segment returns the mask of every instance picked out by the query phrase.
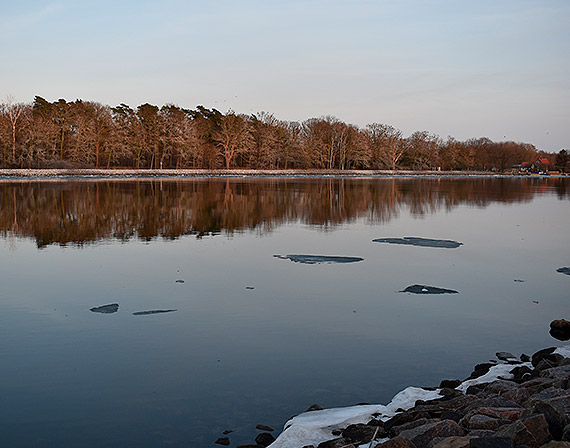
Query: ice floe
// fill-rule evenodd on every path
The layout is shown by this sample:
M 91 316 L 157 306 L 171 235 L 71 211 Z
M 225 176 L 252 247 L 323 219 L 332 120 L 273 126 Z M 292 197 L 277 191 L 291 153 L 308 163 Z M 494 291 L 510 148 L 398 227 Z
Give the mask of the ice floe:
M 405 237 L 401 238 L 380 238 L 372 240 L 373 242 L 404 245 L 409 245 L 423 247 L 446 248 L 456 248 L 460 247 L 463 243 L 451 240 L 430 239 L 426 238 L 416 237 Z
M 136 315 L 148 315 L 157 314 L 168 313 L 178 311 L 175 309 L 159 309 L 155 310 L 149 310 L 134 312 L 131 314 Z
M 407 287 L 403 290 L 398 292 L 406 292 L 416 294 L 456 294 L 459 292 L 455 290 L 442 288 L 431 286 L 415 284 Z
M 119 304 L 115 303 L 111 304 L 109 304 L 95 307 L 91 308 L 90 309 L 91 312 L 107 314 L 115 313 L 117 312 L 119 308 Z
M 309 264 L 320 264 L 347 263 L 351 263 L 363 261 L 364 259 L 360 257 L 340 256 L 311 255 L 274 255 L 275 258 L 284 259 L 288 259 L 296 263 Z

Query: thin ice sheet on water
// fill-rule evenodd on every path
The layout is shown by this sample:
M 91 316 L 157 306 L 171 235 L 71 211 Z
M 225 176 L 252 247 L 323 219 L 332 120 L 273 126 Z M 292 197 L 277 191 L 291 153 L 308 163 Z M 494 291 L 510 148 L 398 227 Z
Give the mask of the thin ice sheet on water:
M 457 294 L 458 291 L 450 289 L 443 288 L 425 285 L 414 284 L 405 288 L 405 289 L 398 292 L 404 292 L 416 294 Z
M 116 313 L 117 312 L 119 308 L 119 304 L 115 303 L 111 304 L 110 304 L 94 307 L 89 310 L 92 312 L 106 314 Z
M 460 247 L 463 243 L 451 240 L 431 239 L 427 238 L 415 237 L 409 237 L 408 236 L 401 238 L 380 238 L 372 240 L 374 242 L 383 243 L 415 246 L 422 247 L 445 248 L 456 248 Z
M 288 259 L 296 263 L 309 264 L 321 264 L 325 263 L 329 264 L 338 263 L 351 263 L 363 261 L 364 259 L 360 257 L 342 256 L 309 255 L 294 254 L 292 255 L 274 255 L 275 258 L 284 259 Z

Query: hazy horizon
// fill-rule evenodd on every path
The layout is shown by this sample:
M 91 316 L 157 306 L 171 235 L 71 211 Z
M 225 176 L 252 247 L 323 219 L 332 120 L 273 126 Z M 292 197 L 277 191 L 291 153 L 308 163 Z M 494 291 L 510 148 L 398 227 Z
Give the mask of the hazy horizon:
M 361 126 L 374 122 L 388 123 L 402 130 L 405 136 L 420 129 L 461 140 L 485 136 L 495 141 L 509 140 L 534 144 L 538 149 L 553 152 L 569 147 L 570 135 L 570 60 L 567 56 L 570 40 L 570 4 L 561 0 L 454 2 L 450 0 L 371 1 L 241 1 L 218 0 L 207 2 L 185 1 L 97 2 L 63 0 L 50 2 L 24 1 L 4 5 L 0 24 L 9 38 L 0 52 L 5 67 L 0 76 L 0 101 L 12 94 L 19 102 L 31 102 L 36 94 L 50 101 L 84 99 L 114 106 L 124 102 L 132 107 L 148 102 L 159 106 L 170 103 L 192 109 L 198 105 L 247 114 L 269 111 L 281 120 L 296 121 L 327 115 Z

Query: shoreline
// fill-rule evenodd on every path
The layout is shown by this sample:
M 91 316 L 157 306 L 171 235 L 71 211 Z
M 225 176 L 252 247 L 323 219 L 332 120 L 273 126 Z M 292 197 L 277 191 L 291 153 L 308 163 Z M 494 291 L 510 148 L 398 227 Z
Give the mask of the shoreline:
M 570 345 L 542 349 L 530 356 L 523 354 L 519 357 L 506 352 L 495 353 L 498 360 L 477 364 L 470 376 L 464 380 L 442 380 L 440 386 L 432 388 L 409 387 L 398 392 L 386 406 L 369 404 L 337 408 L 321 409 L 315 405 L 285 423 L 283 431 L 275 438 L 265 432 L 264 438 L 272 441 L 267 445 L 256 438 L 254 444 L 243 447 L 296 448 L 447 448 L 516 447 L 547 448 L 570 447 Z
M 540 178 L 547 177 L 567 177 L 562 175 L 511 174 L 507 173 L 499 174 L 486 171 L 442 171 L 424 170 L 420 171 L 408 170 L 338 170 L 316 169 L 279 169 L 275 170 L 255 169 L 217 169 L 213 170 L 205 169 L 90 169 L 0 169 L 0 179 L 74 178 L 102 178 L 106 179 L 141 178 L 218 178 L 251 177 L 255 178 L 304 177 L 355 177 L 359 178 L 376 177 L 505 177 L 513 178 L 518 177 Z

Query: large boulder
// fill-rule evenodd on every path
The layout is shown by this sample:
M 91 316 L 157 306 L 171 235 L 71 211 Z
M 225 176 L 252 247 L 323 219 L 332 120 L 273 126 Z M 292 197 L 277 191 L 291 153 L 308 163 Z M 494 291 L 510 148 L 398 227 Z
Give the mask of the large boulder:
M 275 437 L 271 434 L 268 432 L 265 432 L 258 434 L 255 439 L 256 444 L 260 445 L 261 446 L 266 447 L 268 446 L 275 441 Z
M 550 323 L 550 335 L 559 340 L 564 341 L 570 340 L 570 321 L 563 319 L 555 320 Z
M 449 420 L 445 420 L 427 424 L 411 429 L 400 432 L 400 436 L 409 440 L 418 448 L 428 448 L 432 440 L 437 437 L 461 436 L 465 435 L 464 431 L 455 421 Z
M 548 425 L 543 415 L 536 415 L 522 420 L 518 420 L 509 425 L 505 428 L 496 432 L 495 436 L 502 437 L 511 437 L 514 446 L 526 446 L 530 448 L 538 448 L 552 439 L 548 429 Z
M 543 414 L 548 424 L 549 430 L 552 436 L 556 440 L 562 440 L 563 435 L 565 428 L 570 422 L 570 397 L 566 396 L 567 397 L 559 397 L 537 402 L 532 410 L 536 413 Z
M 414 444 L 410 441 L 409 440 L 402 437 L 396 437 L 384 442 L 379 444 L 374 448 L 416 448 Z

